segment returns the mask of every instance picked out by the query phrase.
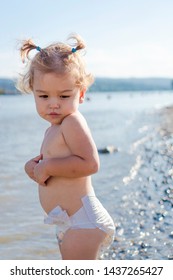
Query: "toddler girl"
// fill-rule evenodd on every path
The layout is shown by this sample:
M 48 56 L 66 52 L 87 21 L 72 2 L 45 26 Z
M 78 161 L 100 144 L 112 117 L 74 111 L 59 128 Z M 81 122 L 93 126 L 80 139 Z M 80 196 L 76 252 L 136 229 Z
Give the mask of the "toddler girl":
M 86 91 L 93 81 L 92 75 L 86 72 L 84 62 L 80 52 L 86 47 L 81 39 L 77 34 L 69 38 L 75 40 L 75 45 L 71 45 L 62 43 L 55 43 L 43 48 L 38 47 L 30 40 L 24 41 L 21 50 L 21 55 L 23 62 L 27 57 L 29 65 L 26 72 L 21 77 L 19 81 L 18 88 L 23 92 L 33 92 L 37 111 L 40 117 L 44 119 L 50 123 L 50 127 L 46 130 L 45 134 L 39 155 L 29 160 L 25 166 L 25 170 L 29 177 L 37 182 L 39 186 L 39 194 L 40 202 L 46 214 L 45 223 L 57 225 L 57 237 L 61 254 L 63 260 L 86 260 L 97 259 L 100 253 L 111 244 L 114 233 L 114 224 L 108 213 L 96 197 L 94 191 L 91 180 L 91 175 L 97 172 L 99 168 L 99 159 L 96 147 L 85 119 L 78 110 L 79 104 L 83 103 Z M 37 50 L 36 55 L 31 59 L 29 59 L 30 50 Z

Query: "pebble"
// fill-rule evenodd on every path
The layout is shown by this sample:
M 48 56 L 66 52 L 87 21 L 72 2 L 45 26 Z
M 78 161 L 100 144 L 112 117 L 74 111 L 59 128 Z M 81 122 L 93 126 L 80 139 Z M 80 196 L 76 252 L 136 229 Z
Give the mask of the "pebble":
M 169 237 L 173 239 L 173 230 L 169 235 Z
M 102 154 L 110 154 L 116 152 L 118 152 L 118 148 L 117 148 L 113 146 L 106 146 L 106 147 L 98 149 L 98 152 Z

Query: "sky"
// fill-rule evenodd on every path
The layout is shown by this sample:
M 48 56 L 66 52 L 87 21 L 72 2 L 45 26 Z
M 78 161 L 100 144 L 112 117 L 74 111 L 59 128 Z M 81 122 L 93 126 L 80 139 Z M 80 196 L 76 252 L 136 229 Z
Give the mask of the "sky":
M 83 0 L 17 0 L 13 1 L 9 0 L 1 1 L 0 32 L 0 77 L 14 78 L 22 71 L 23 67 L 19 53 L 20 42 L 25 39 L 32 38 L 36 45 L 44 47 L 53 42 L 60 41 L 66 42 L 68 35 L 73 32 L 80 34 L 83 38 L 87 46 L 85 58 L 88 70 L 93 73 L 95 77 L 128 78 L 131 77 L 173 77 L 173 0 Z

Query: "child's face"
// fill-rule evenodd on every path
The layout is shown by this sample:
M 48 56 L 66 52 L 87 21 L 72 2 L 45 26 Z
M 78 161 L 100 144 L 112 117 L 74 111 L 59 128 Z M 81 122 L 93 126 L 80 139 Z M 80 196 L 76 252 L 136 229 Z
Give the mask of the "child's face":
M 40 116 L 44 119 L 48 121 L 52 124 L 60 124 L 64 118 L 68 115 L 73 113 L 78 110 L 79 103 L 83 103 L 85 91 L 81 91 L 78 87 L 76 87 L 74 78 L 69 75 L 58 75 L 54 73 L 48 73 L 44 74 L 36 70 L 34 73 L 33 87 L 33 91 L 36 104 L 37 111 Z

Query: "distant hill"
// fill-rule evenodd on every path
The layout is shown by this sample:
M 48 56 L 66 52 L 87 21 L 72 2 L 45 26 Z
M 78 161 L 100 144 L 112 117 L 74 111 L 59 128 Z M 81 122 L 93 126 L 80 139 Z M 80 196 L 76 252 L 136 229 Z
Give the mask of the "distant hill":
M 0 94 L 17 94 L 19 93 L 15 86 L 15 80 L 4 78 L 0 78 Z
M 94 83 L 91 88 L 90 91 L 98 91 L 102 92 L 107 91 L 142 91 L 161 90 L 172 90 L 173 88 L 173 80 L 168 78 L 130 78 L 124 79 L 104 78 L 96 78 Z
M 98 78 L 100 77 L 96 78 L 94 83 L 89 90 L 91 92 L 107 92 L 128 91 L 138 91 L 167 90 L 173 90 L 173 80 L 169 78 L 129 78 L 125 79 L 103 78 Z M 19 93 L 17 89 L 15 87 L 15 80 L 10 79 L 0 78 L 0 94 L 17 94 Z

